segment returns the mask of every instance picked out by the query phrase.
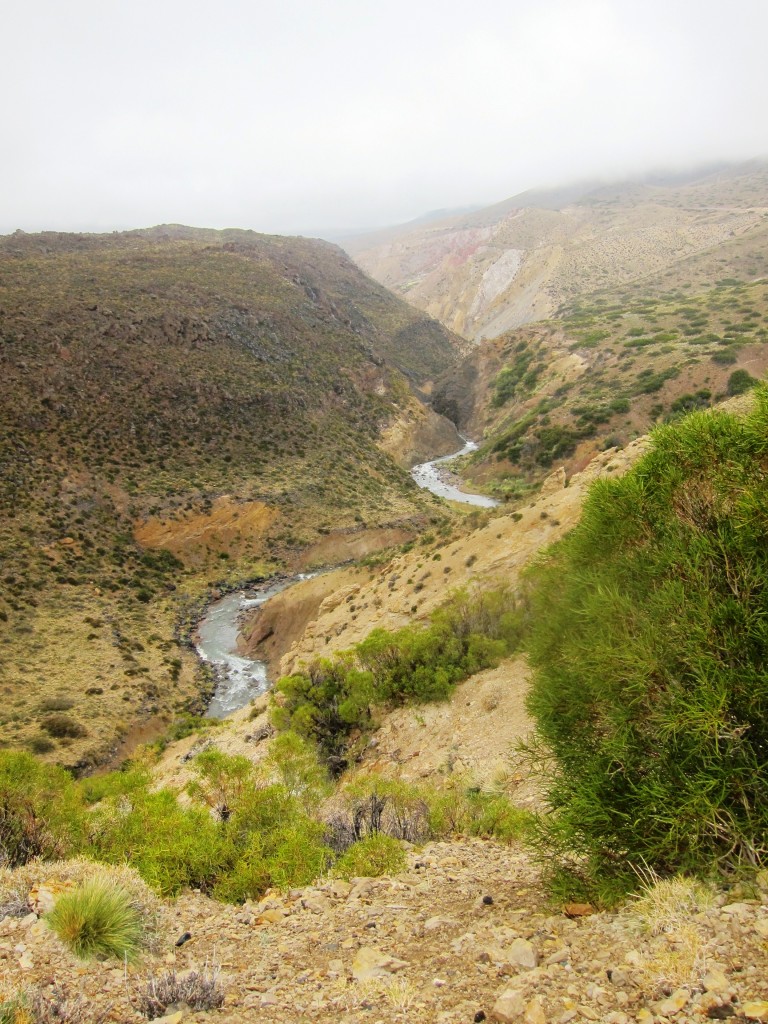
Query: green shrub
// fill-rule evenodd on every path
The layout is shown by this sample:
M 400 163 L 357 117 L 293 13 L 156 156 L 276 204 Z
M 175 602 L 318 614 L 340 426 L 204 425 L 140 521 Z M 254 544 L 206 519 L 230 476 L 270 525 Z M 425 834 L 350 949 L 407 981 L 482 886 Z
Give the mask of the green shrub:
M 375 833 L 355 843 L 339 858 L 334 868 L 334 874 L 347 879 L 360 876 L 367 877 L 377 877 L 383 875 L 393 875 L 403 870 L 406 864 L 405 852 L 399 841 L 382 833 Z
M 0 863 L 12 868 L 22 865 L 34 858 L 50 859 L 75 854 L 81 847 L 85 838 L 85 814 L 76 784 L 64 769 L 37 761 L 32 755 L 23 753 L 0 752 Z
M 484 792 L 468 786 L 459 784 L 438 790 L 427 791 L 424 796 L 428 803 L 431 832 L 434 838 L 448 838 L 454 835 L 469 835 L 506 842 L 522 839 L 530 831 L 531 814 L 515 806 L 502 794 Z
M 759 382 L 749 372 L 743 369 L 740 369 L 733 372 L 730 376 L 727 383 L 727 395 L 734 396 L 742 394 L 754 387 Z
M 232 853 L 224 836 L 206 808 L 180 806 L 174 793 L 167 789 L 151 792 L 142 787 L 127 795 L 107 797 L 93 809 L 89 820 L 92 853 L 100 860 L 112 864 L 131 863 L 155 890 L 164 895 L 176 894 L 187 885 L 208 890 L 220 873 L 231 865 Z
M 321 757 L 335 774 L 346 766 L 348 748 L 353 736 L 363 736 L 371 726 L 373 706 L 446 700 L 456 684 L 483 669 L 492 666 L 518 646 L 524 626 L 524 614 L 507 588 L 472 594 L 459 592 L 433 614 L 427 627 L 408 626 L 396 631 L 375 629 L 352 650 L 327 659 L 317 659 L 302 672 L 280 679 L 275 687 L 280 700 L 273 708 L 273 723 L 280 729 L 290 729 L 315 743 Z
M 141 949 L 143 929 L 139 913 L 132 905 L 128 892 L 106 879 L 95 878 L 84 882 L 75 889 L 60 896 L 53 909 L 46 917 L 47 923 L 63 942 L 81 959 L 113 957 L 130 960 L 135 959 Z
M 756 411 L 743 421 L 722 413 L 698 413 L 653 433 L 653 449 L 624 478 L 594 483 L 576 529 L 542 558 L 532 572 L 530 655 L 535 675 L 528 705 L 551 757 L 547 770 L 552 814 L 539 822 L 538 835 L 550 859 L 555 856 L 568 883 L 607 887 L 617 892 L 636 884 L 633 868 L 646 865 L 661 874 L 682 871 L 701 873 L 759 859 L 768 825 L 768 621 L 768 392 L 761 386 Z

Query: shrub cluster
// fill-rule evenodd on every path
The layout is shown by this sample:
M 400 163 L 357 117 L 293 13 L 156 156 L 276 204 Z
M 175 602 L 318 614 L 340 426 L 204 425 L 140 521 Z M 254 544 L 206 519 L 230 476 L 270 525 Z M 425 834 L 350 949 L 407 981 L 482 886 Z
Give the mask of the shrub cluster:
M 333 773 L 337 774 L 346 767 L 349 744 L 357 736 L 364 735 L 371 724 L 373 707 L 446 700 L 457 683 L 494 664 L 517 647 L 523 631 L 523 616 L 511 593 L 505 588 L 472 594 L 461 591 L 433 614 L 427 627 L 410 626 L 394 631 L 376 629 L 350 651 L 325 659 L 317 659 L 303 671 L 280 679 L 275 688 L 280 699 L 273 709 L 273 721 L 279 729 L 290 729 L 314 742 Z
M 538 824 L 549 858 L 554 847 L 565 883 L 624 889 L 636 883 L 633 869 L 646 865 L 662 874 L 680 871 L 699 873 L 755 862 L 764 854 L 768 822 L 768 551 L 768 389 L 760 387 L 755 411 L 744 420 L 722 413 L 699 413 L 655 431 L 652 450 L 624 478 L 594 483 L 578 527 L 543 558 L 532 572 L 530 655 L 536 673 L 528 704 L 553 762 L 547 764 L 553 813 Z

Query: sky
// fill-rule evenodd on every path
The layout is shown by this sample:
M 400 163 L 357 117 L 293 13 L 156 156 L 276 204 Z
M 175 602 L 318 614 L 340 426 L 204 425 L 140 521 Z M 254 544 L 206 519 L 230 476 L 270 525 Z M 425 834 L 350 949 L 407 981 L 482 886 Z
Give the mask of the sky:
M 597 177 L 610 181 L 655 169 L 678 169 L 706 162 L 768 156 L 768 0 L 388 0 L 24 0 L 6 0 L 0 43 L 0 232 L 51 230 L 105 231 L 170 222 L 281 233 L 352 231 L 408 221 L 430 210 L 490 204 L 525 190 Z

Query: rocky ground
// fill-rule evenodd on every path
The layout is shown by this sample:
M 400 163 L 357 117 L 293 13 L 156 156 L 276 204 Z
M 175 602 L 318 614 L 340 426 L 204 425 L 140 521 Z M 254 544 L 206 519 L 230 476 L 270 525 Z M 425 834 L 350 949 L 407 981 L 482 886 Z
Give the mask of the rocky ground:
M 5 989 L 34 986 L 51 993 L 53 985 L 87 1000 L 91 1021 L 103 1010 L 110 1021 L 130 1023 L 148 1019 L 137 1010 L 148 980 L 165 972 L 216 971 L 224 1005 L 211 1011 L 171 1005 L 161 1017 L 168 1022 L 236 1024 L 243 1022 L 366 1024 L 413 1020 L 450 1024 L 485 1020 L 537 1024 L 597 1021 L 616 1024 L 768 1019 L 768 890 L 715 896 L 708 907 L 687 892 L 659 900 L 655 917 L 637 900 L 615 913 L 592 913 L 589 905 L 547 906 L 537 869 L 525 850 L 474 840 L 432 844 L 409 851 L 407 869 L 393 878 L 319 881 L 318 885 L 235 907 L 215 903 L 195 892 L 161 906 L 157 949 L 136 965 L 80 963 L 65 949 L 35 912 L 0 920 L 0 976 Z M 24 877 L 36 878 L 35 907 L 55 883 L 44 864 Z

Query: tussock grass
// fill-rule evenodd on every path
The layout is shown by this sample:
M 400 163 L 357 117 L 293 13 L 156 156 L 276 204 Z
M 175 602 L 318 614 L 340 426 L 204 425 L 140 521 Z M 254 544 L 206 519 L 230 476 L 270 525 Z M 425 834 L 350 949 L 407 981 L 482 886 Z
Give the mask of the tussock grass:
M 713 890 L 698 879 L 681 875 L 664 879 L 660 878 L 650 870 L 643 873 L 641 890 L 636 897 L 633 908 L 653 936 L 676 931 L 689 924 L 692 916 L 714 905 L 715 895 Z
M 102 875 L 84 882 L 79 887 L 62 895 L 46 918 L 48 924 L 67 947 L 81 959 L 104 958 L 112 957 L 130 960 L 136 959 L 142 949 L 144 930 L 142 920 L 127 891 Z

